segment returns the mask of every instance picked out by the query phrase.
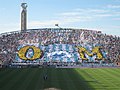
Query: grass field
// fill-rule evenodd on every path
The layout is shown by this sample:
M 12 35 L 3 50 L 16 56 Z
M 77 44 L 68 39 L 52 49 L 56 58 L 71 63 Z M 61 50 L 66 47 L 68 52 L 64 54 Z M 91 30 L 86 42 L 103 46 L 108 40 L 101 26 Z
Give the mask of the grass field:
M 51 68 L 47 69 L 37 68 L 28 68 L 24 69 L 0 69 L 0 90 L 120 90 L 120 69 L 118 68 L 95 68 L 73 69 L 59 69 Z M 48 76 L 48 79 L 46 80 L 43 79 L 43 77 L 45 74 L 46 72 Z

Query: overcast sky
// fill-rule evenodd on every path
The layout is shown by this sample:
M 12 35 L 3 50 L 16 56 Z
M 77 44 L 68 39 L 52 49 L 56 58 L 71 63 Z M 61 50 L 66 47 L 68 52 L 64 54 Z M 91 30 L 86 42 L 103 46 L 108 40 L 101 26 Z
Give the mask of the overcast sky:
M 55 24 L 58 23 L 60 27 L 65 28 L 72 28 L 85 29 L 102 31 L 104 33 L 111 35 L 115 35 L 120 36 L 120 0 L 0 0 L 0 33 L 15 31 L 20 30 L 20 20 L 21 4 L 22 2 L 26 2 L 28 5 L 27 11 L 28 13 L 27 17 L 28 21 L 28 27 L 29 29 L 46 28 L 55 28 Z

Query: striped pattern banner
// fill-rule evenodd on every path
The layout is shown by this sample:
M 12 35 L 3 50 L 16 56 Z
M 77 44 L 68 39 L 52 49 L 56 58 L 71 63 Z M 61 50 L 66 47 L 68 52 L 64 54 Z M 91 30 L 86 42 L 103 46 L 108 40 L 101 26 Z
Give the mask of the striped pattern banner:
M 34 46 L 41 50 L 43 53 L 43 54 L 42 58 L 38 58 L 34 57 L 35 59 L 32 60 L 28 58 L 33 58 L 34 55 L 36 55 L 34 50 L 33 50 L 30 48 L 29 50 L 25 50 L 27 51 L 23 53 L 25 53 L 25 57 L 26 57 L 30 60 L 24 60 L 20 59 L 20 58 L 18 54 L 16 54 L 15 62 L 32 62 L 30 63 L 35 62 L 43 62 L 41 61 L 46 62 L 52 62 L 50 61 L 55 62 L 73 62 L 82 61 L 78 52 L 78 49 L 74 46 L 76 45 L 66 44 L 53 44 L 45 46 L 43 45 L 38 44 L 34 45 L 36 44 L 32 45 L 33 44 L 29 45 L 21 45 L 18 47 L 18 51 L 25 46 Z M 85 53 L 86 59 L 87 57 L 89 61 L 95 61 L 96 55 L 95 55 L 91 57 L 89 56 Z M 88 45 L 82 46 L 85 47 L 88 52 L 92 52 L 91 51 L 93 47 L 92 46 L 87 44 Z M 102 52 L 102 54 L 105 58 L 106 53 L 104 52 Z

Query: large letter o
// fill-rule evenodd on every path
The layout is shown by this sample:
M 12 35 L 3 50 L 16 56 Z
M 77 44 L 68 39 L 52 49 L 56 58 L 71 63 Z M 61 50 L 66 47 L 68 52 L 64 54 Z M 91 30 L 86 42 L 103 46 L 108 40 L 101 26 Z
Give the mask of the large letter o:
M 18 52 L 18 55 L 20 59 L 25 60 L 35 60 L 40 58 L 42 54 L 42 51 L 38 48 L 34 46 L 26 46 L 22 47 Z M 33 49 L 34 54 L 31 58 L 27 58 L 26 55 L 26 54 L 28 50 L 29 49 L 31 49 L 29 48 Z

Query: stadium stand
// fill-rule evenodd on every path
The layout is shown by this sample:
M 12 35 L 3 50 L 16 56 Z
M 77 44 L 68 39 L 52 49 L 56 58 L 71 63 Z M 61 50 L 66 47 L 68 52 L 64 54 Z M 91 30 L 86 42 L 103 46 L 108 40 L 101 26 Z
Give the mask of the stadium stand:
M 50 66 L 51 62 L 55 62 L 51 65 L 57 63 L 57 65 L 61 65 L 61 63 L 72 62 L 72 64 L 77 62 L 77 63 L 81 62 L 85 64 L 86 62 L 90 64 L 90 66 L 92 62 L 95 62 L 96 65 L 102 61 L 104 63 L 115 63 L 119 65 L 120 59 L 120 37 L 109 35 L 104 34 L 100 31 L 89 30 L 81 29 L 60 28 L 44 28 L 42 29 L 32 29 L 24 31 L 18 31 L 0 34 L 0 64 L 2 65 L 17 64 L 15 63 L 23 64 L 28 63 L 34 65 L 39 64 L 39 65 L 43 63 L 43 62 L 47 62 Z M 95 51 L 98 49 L 100 49 L 99 53 Z M 98 56 L 100 60 L 96 60 L 96 59 Z M 89 60 L 84 60 L 86 58 Z M 83 51 L 80 50 L 84 49 L 83 50 Z M 37 54 L 38 52 L 39 54 L 39 55 Z M 84 54 L 84 56 L 81 55 Z M 96 54 L 96 56 L 93 55 Z M 84 48 L 79 48 L 82 47 Z M 99 47 L 101 48 L 96 48 Z M 99 55 L 101 54 L 102 56 Z

